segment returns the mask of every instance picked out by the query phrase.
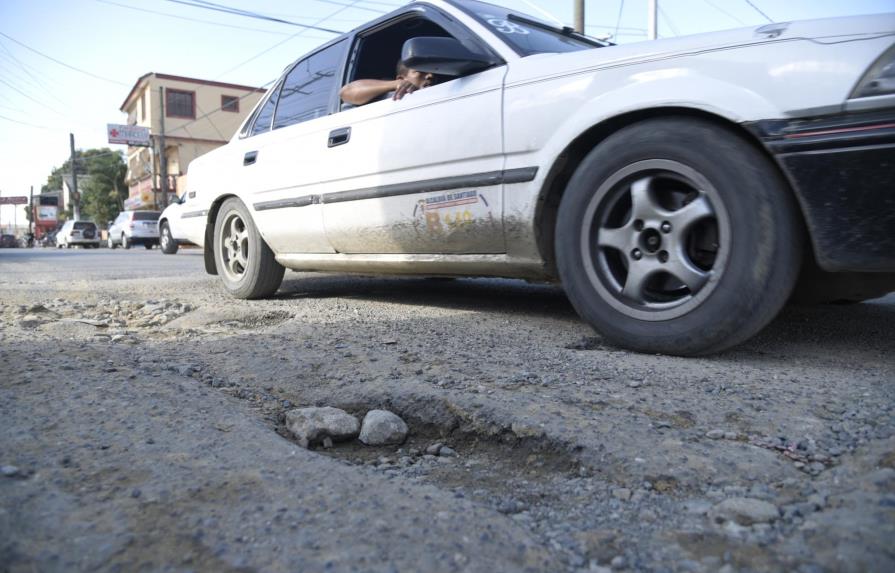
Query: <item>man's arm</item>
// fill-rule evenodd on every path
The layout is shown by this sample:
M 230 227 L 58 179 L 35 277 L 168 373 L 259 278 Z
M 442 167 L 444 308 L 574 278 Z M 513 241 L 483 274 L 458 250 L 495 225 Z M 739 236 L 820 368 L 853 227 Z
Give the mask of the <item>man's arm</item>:
M 343 101 L 355 105 L 363 105 L 380 96 L 387 93 L 398 89 L 403 80 L 384 80 L 363 79 L 350 82 L 341 88 L 340 92 L 340 96 Z

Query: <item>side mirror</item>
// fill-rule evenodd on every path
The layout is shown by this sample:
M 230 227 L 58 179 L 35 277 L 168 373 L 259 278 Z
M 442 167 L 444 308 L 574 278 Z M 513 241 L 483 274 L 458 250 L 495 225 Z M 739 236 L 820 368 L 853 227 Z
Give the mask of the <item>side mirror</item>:
M 401 58 L 404 65 L 409 68 L 428 73 L 451 76 L 460 76 L 484 70 L 498 63 L 492 56 L 471 51 L 456 39 L 447 37 L 418 37 L 407 40 L 403 45 Z

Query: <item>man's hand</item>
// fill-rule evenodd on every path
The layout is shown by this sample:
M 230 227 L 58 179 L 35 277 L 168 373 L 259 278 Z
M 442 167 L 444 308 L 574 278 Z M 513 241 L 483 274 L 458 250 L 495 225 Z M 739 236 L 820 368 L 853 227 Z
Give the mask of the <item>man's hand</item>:
M 418 90 L 419 88 L 409 81 L 405 79 L 399 79 L 395 81 L 395 86 L 393 98 L 396 101 L 401 99 L 407 94 L 412 93 Z

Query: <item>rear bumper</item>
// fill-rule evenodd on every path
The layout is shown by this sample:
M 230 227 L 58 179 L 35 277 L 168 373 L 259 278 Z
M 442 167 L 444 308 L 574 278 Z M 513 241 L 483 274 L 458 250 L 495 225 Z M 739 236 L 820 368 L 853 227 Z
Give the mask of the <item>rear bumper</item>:
M 143 236 L 135 235 L 128 238 L 129 241 L 133 244 L 138 244 L 151 243 L 156 244 L 160 241 L 158 235 L 152 236 Z
M 774 156 L 790 180 L 798 197 L 819 267 L 828 271 L 895 271 L 895 109 L 882 112 L 862 113 L 849 113 L 814 119 L 760 121 L 746 126 L 761 139 Z

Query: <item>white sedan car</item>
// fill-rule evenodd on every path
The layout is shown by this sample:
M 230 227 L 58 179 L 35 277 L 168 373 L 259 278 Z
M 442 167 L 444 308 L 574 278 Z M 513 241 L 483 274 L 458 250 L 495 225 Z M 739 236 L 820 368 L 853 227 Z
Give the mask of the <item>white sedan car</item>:
M 160 250 L 165 254 L 176 254 L 181 244 L 189 244 L 191 241 L 186 237 L 184 226 L 181 220 L 183 213 L 191 208 L 190 198 L 195 196 L 195 192 L 188 192 L 177 198 L 161 213 L 158 219 L 158 233 Z
M 895 14 L 792 22 L 620 46 L 597 41 L 504 8 L 472 0 L 433 0 L 409 4 L 328 43 L 290 65 L 229 143 L 192 163 L 189 175 L 190 202 L 179 220 L 186 238 L 204 247 L 206 271 L 220 275 L 227 290 L 240 299 L 269 296 L 280 287 L 284 269 L 459 276 L 499 276 L 560 283 L 579 314 L 610 342 L 639 351 L 690 355 L 716 352 L 743 341 L 765 326 L 788 300 L 801 274 L 824 278 L 842 272 L 858 299 L 872 294 L 859 288 L 869 276 L 878 295 L 895 284 Z M 439 74 L 440 82 L 398 100 L 388 98 L 355 108 L 339 101 L 339 88 L 355 79 L 393 79 L 399 59 L 412 69 Z

